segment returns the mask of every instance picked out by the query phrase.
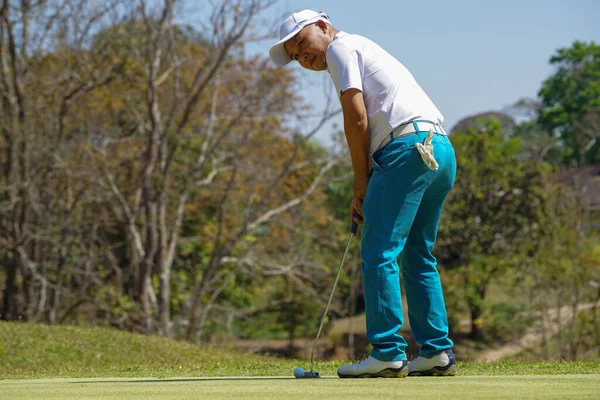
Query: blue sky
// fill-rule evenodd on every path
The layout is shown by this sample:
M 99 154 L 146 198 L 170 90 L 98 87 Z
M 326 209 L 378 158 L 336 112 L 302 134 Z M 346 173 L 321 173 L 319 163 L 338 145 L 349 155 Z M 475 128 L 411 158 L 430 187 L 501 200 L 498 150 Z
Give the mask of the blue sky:
M 484 111 L 501 109 L 524 97 L 535 97 L 543 80 L 554 71 L 547 61 L 557 48 L 566 47 L 576 40 L 600 42 L 600 0 L 505 0 L 501 1 L 479 0 L 415 0 L 411 1 L 389 0 L 280 0 L 263 18 L 275 20 L 273 25 L 278 27 L 283 14 L 307 8 L 327 12 L 336 28 L 368 37 L 400 60 L 410 71 L 445 116 L 445 126 L 450 128 L 463 117 Z M 305 83 L 300 93 L 319 109 L 323 107 L 323 83 L 327 82 L 328 90 L 333 90 L 327 73 L 304 72 L 295 62 L 291 67 Z M 258 43 L 253 51 L 268 53 L 271 41 Z M 318 138 L 327 142 L 331 126 L 319 132 Z

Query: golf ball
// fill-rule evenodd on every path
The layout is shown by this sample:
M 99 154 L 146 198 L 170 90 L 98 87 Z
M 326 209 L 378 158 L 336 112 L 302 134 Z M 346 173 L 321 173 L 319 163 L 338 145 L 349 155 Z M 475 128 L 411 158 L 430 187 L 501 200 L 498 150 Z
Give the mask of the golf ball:
M 294 376 L 297 378 L 302 378 L 304 375 L 304 369 L 300 367 L 299 367 L 294 370 Z

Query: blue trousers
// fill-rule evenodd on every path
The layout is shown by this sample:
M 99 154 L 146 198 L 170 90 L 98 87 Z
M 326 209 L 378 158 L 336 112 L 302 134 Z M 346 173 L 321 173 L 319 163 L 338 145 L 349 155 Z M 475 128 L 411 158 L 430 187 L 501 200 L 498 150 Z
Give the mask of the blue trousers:
M 424 142 L 428 132 L 421 132 L 396 139 L 374 153 L 372 158 L 373 170 L 363 205 L 364 221 L 361 246 L 362 272 L 366 311 L 367 337 L 373 347 L 371 356 L 382 361 L 406 360 L 406 341 L 399 333 L 403 323 L 402 299 L 400 285 L 400 269 L 396 258 L 401 257 L 402 273 L 408 306 L 409 319 L 413 334 L 420 347 L 419 356 L 430 357 L 452 347 L 453 343 L 448 336 L 448 323 L 440 279 L 435 258 L 432 254 L 444 201 L 454 184 L 456 165 L 454 151 L 447 136 L 436 133 L 433 139 L 434 155 L 440 169 L 434 171 L 427 168 L 414 144 Z

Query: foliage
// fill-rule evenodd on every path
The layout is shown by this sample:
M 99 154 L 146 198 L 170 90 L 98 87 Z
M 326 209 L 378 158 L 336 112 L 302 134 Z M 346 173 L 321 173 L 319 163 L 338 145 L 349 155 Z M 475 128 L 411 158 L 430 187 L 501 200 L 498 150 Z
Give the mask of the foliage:
M 551 57 L 550 64 L 557 68 L 556 72 L 543 83 L 539 93 L 543 106 L 539 118 L 540 124 L 552 135 L 560 138 L 564 147 L 563 162 L 568 163 L 575 161 L 579 165 L 591 164 L 600 162 L 600 99 L 600 46 L 593 42 L 588 43 L 577 41 L 571 47 L 558 49 L 555 55 Z
M 518 158 L 521 147 L 520 141 L 505 134 L 497 121 L 489 120 L 480 128 L 471 126 L 464 132 L 456 132 L 451 136 L 456 153 L 458 171 L 455 186 L 447 200 L 440 228 L 437 250 L 439 261 L 445 268 L 459 268 L 463 279 L 465 300 L 471 313 L 472 325 L 472 335 L 477 338 L 480 334 L 480 318 L 484 310 L 486 291 L 491 280 L 520 264 L 519 255 L 531 250 L 537 240 L 542 240 L 545 211 L 545 188 L 548 172 L 546 166 Z
M 531 327 L 534 322 L 534 316 L 529 312 L 530 304 L 514 302 L 512 303 L 505 303 L 493 304 L 486 308 L 485 312 L 481 317 L 481 328 L 486 339 L 493 341 L 496 344 L 513 340 L 520 337 Z
M 509 115 L 503 112 L 489 111 L 490 112 L 485 112 L 466 117 L 460 120 L 451 130 L 451 132 L 462 132 L 466 131 L 470 128 L 485 129 L 486 121 L 491 120 L 496 120 L 501 126 L 503 131 L 510 135 L 513 132 L 517 125 L 514 119 Z
M 289 70 L 273 68 L 263 56 L 246 56 L 243 49 L 254 28 L 250 23 L 270 1 L 220 1 L 206 22 L 215 29 L 200 32 L 176 24 L 174 1 L 130 6 L 82 1 L 79 8 L 69 6 L 52 8 L 53 3 L 26 4 L 2 8 L 2 18 L 14 19 L 16 24 L 2 24 L 2 39 L 23 41 L 23 48 L 34 48 L 47 40 L 54 45 L 35 54 L 1 52 L 2 64 L 23 67 L 2 69 L 7 76 L 1 82 L 3 109 L 12 111 L 0 115 L 1 206 L 0 261 L 5 279 L 0 312 L 1 319 L 110 325 L 125 329 L 207 341 L 251 334 L 236 324 L 262 312 L 268 313 L 273 332 L 293 328 L 280 317 L 290 313 L 282 304 L 304 304 L 308 292 L 316 300 L 331 280 L 329 248 L 336 233 L 326 231 L 333 220 L 323 205 L 325 173 L 337 162 L 321 145 L 302 137 L 302 131 L 290 135 L 285 118 L 304 106 L 293 91 L 295 79 Z M 295 325 L 315 320 L 315 307 L 305 307 Z M 29 26 L 48 26 L 47 37 L 27 34 Z
M 599 316 L 597 309 L 600 301 L 600 292 L 598 288 L 600 277 L 600 238 L 592 234 L 584 236 L 568 225 L 578 223 L 574 215 L 579 215 L 576 205 L 567 206 L 570 202 L 563 200 L 555 211 L 553 221 L 555 225 L 548 228 L 554 233 L 542 245 L 531 261 L 530 267 L 523 272 L 527 277 L 522 284 L 528 292 L 533 309 L 545 317 L 539 329 L 544 338 L 541 357 L 574 360 L 589 356 L 590 343 L 600 343 Z M 555 330 L 548 330 L 548 326 L 552 327 L 557 325 L 563 327 L 554 335 Z

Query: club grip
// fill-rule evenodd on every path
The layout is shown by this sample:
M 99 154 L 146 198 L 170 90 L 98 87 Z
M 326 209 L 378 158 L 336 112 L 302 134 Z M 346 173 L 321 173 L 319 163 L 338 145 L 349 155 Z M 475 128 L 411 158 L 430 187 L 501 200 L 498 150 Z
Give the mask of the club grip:
M 358 228 L 358 223 L 354 220 L 357 219 L 362 220 L 362 217 L 356 212 L 354 212 L 353 219 L 351 227 L 351 233 L 354 234 L 356 233 Z

